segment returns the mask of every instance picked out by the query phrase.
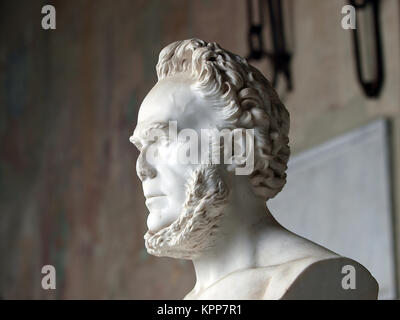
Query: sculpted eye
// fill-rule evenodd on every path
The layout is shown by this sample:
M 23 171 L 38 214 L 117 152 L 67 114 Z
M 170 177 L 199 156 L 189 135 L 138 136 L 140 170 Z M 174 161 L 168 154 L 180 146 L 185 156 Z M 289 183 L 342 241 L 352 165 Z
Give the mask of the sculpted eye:
M 162 145 L 164 146 L 169 144 L 170 142 L 168 136 L 162 135 L 161 136 L 157 136 L 150 140 L 148 142 L 149 146 L 151 144 Z
M 164 145 L 168 145 L 170 144 L 170 140 L 168 136 L 163 136 L 159 137 L 160 144 L 161 143 Z

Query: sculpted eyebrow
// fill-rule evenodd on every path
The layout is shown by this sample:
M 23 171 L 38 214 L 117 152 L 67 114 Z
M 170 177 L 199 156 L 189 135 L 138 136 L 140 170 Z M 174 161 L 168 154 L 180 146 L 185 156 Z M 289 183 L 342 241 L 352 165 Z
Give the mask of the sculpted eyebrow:
M 164 136 L 168 134 L 168 123 L 164 122 L 156 122 L 148 125 L 147 125 L 141 129 L 138 130 L 138 134 L 133 138 L 132 137 L 132 142 L 136 144 L 140 144 L 140 141 L 149 142 L 154 141 L 153 137 L 152 139 L 152 134 L 153 130 L 158 129 L 157 131 L 162 131 Z M 158 136 L 160 135 L 156 135 L 154 136 Z

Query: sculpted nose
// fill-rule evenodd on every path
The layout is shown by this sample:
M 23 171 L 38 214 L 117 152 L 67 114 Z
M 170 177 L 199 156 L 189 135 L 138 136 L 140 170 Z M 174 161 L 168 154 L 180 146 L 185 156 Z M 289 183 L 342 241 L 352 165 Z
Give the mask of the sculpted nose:
M 136 166 L 137 174 L 140 180 L 142 181 L 146 179 L 147 178 L 151 179 L 156 177 L 157 173 L 154 167 L 149 164 L 146 160 L 144 156 L 145 152 L 141 152 L 137 160 Z

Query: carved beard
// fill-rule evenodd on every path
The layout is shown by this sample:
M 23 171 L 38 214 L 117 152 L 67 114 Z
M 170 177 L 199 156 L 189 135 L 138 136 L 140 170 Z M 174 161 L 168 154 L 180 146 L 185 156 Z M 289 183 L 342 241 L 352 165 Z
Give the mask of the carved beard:
M 223 212 L 228 202 L 228 197 L 229 191 L 225 182 L 216 165 L 203 165 L 194 171 L 192 177 L 187 185 L 186 198 L 180 217 L 170 225 L 153 234 L 148 231 L 144 237 L 146 246 L 148 253 L 157 256 L 165 256 L 182 259 L 194 259 L 199 256 L 201 252 L 213 246 Z

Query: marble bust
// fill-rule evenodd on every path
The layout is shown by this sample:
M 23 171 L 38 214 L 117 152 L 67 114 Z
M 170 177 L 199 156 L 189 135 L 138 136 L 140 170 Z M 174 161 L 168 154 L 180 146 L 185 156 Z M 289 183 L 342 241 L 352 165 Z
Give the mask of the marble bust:
M 267 202 L 281 191 L 286 182 L 286 170 L 290 152 L 288 135 L 289 131 L 289 114 L 272 87 L 262 74 L 244 59 L 222 48 L 217 44 L 195 39 L 173 42 L 161 51 L 157 67 L 158 82 L 147 95 L 140 107 L 137 125 L 130 140 L 141 151 L 137 161 L 137 173 L 141 181 L 149 214 L 147 220 L 148 230 L 144 237 L 147 250 L 151 255 L 193 260 L 197 282 L 184 299 L 377 299 L 378 284 L 366 268 L 355 261 L 337 254 L 289 231 L 279 224 L 268 210 Z M 241 150 L 225 161 L 221 161 L 221 154 L 215 155 L 218 150 L 225 154 L 225 149 Z M 231 139 L 222 147 L 217 143 L 222 140 L 220 135 L 215 138 L 223 129 Z M 251 131 L 250 148 L 246 145 L 242 130 Z M 345 270 L 352 270 L 352 284 L 348 287 Z M 239 138 L 232 138 L 235 132 L 240 132 Z M 200 153 L 201 159 L 191 156 Z M 192 153 L 188 159 L 188 150 Z

